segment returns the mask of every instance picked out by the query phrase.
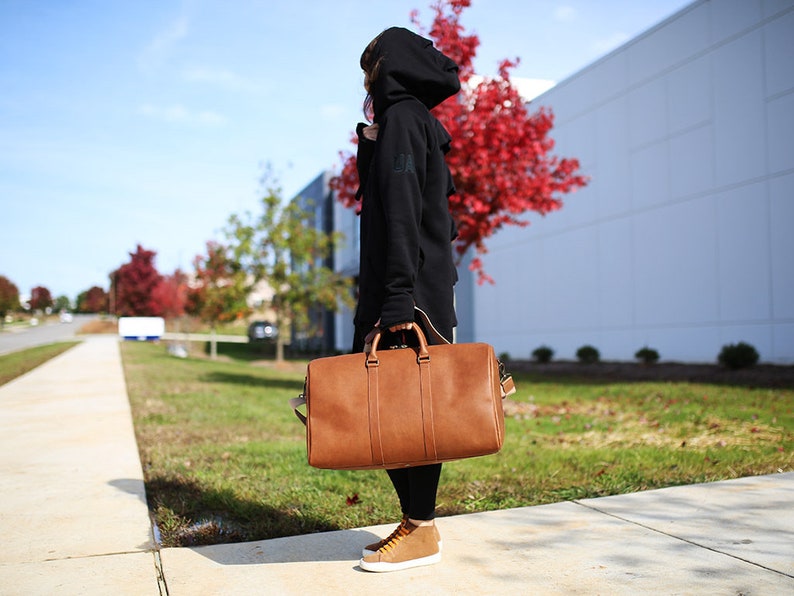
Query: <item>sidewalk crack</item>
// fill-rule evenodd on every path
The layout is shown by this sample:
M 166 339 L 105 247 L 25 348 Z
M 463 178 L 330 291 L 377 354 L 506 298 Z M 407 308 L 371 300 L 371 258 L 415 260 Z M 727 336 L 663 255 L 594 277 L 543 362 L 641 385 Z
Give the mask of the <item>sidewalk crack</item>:
M 794 575 L 786 573 L 777 569 L 771 568 L 757 562 L 743 558 L 737 555 L 679 536 L 661 530 L 634 520 L 629 519 L 584 503 L 580 501 L 574 500 L 571 502 L 583 507 L 602 514 L 645 529 L 691 545 L 700 548 L 747 563 L 754 566 L 794 580 Z

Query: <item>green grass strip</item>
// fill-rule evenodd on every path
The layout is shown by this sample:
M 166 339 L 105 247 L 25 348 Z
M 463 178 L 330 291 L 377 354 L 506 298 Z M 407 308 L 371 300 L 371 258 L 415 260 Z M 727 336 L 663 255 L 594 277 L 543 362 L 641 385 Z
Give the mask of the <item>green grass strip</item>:
M 306 465 L 305 429 L 295 418 L 286 401 L 302 390 L 306 362 L 277 367 L 270 360 L 230 353 L 214 362 L 201 355 L 185 359 L 170 357 L 162 345 L 130 343 L 121 346 L 149 502 L 166 546 L 174 546 L 252 540 L 396 522 L 401 518 L 396 498 L 385 473 L 378 471 L 320 471 Z M 500 454 L 444 464 L 438 498 L 439 516 L 533 505 L 794 470 L 794 390 L 687 383 L 647 382 L 615 382 L 521 374 L 515 376 L 518 394 L 505 401 L 507 435 Z
M 58 342 L 60 343 L 49 344 L 14 352 L 0 356 L 0 385 L 3 385 L 37 367 L 74 346 L 80 342 Z

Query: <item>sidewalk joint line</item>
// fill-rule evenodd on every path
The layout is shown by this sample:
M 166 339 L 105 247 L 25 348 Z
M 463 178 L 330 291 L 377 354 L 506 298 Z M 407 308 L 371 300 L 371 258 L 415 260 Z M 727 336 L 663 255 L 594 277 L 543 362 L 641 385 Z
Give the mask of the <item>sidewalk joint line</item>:
M 157 578 L 158 587 L 160 592 L 160 596 L 169 596 L 169 593 L 165 576 L 159 548 L 153 550 L 154 562 Z
M 148 549 L 129 551 L 123 551 L 104 553 L 100 553 L 83 555 L 56 557 L 44 559 L 41 562 L 50 562 L 72 560 L 88 559 L 95 558 L 117 556 L 123 555 L 152 553 L 157 550 L 154 548 L 146 548 Z M 38 562 L 36 561 L 29 561 L 29 563 Z
M 634 520 L 628 519 L 616 514 L 605 511 L 577 500 L 572 500 L 573 503 L 601 514 L 609 516 L 627 523 L 635 525 L 659 534 L 687 543 L 696 547 L 700 548 L 747 563 L 756 567 L 769 571 L 787 578 L 794 579 L 794 576 L 784 572 L 741 557 L 718 549 L 707 545 L 701 544 L 689 539 L 669 533 Z

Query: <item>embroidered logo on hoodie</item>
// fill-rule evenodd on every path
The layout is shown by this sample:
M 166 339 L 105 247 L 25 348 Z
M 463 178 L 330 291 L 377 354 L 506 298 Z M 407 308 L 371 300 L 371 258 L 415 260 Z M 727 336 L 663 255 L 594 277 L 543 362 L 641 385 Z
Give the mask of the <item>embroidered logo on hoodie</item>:
M 393 169 L 395 172 L 416 173 L 413 155 L 410 153 L 406 154 L 404 153 L 394 154 L 393 161 Z

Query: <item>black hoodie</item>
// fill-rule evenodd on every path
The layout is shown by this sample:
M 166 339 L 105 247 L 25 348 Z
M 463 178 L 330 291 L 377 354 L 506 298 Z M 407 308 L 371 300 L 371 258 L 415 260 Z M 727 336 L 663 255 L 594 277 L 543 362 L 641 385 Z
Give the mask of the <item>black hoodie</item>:
M 453 290 L 457 275 L 453 260 L 451 243 L 456 234 L 448 206 L 448 197 L 455 189 L 443 155 L 450 149 L 450 135 L 429 110 L 460 90 L 456 64 L 432 46 L 432 42 L 402 28 L 391 28 L 382 33 L 375 47 L 375 57 L 381 59 L 377 77 L 371 84 L 375 121 L 379 126 L 377 142 L 369 141 L 362 134 L 363 124 L 359 124 L 358 168 L 363 199 L 361 214 L 359 301 L 355 319 L 356 326 L 365 333 L 380 319 L 382 329 L 414 320 L 414 306 L 424 309 L 440 332 L 449 338 L 456 323 Z

